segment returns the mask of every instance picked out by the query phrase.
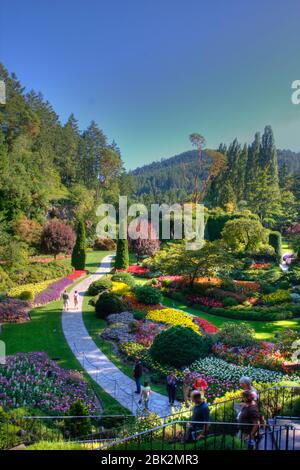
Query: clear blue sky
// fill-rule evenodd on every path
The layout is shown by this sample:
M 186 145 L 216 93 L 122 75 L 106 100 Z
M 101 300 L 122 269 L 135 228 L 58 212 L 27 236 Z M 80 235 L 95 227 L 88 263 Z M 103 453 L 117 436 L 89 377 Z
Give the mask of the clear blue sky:
M 63 122 L 72 111 L 78 119 L 80 127 L 84 128 L 94 118 L 110 139 L 114 139 L 119 143 L 127 169 L 190 149 L 188 136 L 192 131 L 205 134 L 209 148 L 216 146 L 222 141 L 229 142 L 236 136 L 242 140 L 250 140 L 254 132 L 269 123 L 273 126 L 278 147 L 300 150 L 300 106 L 291 105 L 291 82 L 300 78 L 299 48 L 300 44 L 300 0 L 41 0 L 1 0 L 0 13 L 0 59 L 9 70 L 15 72 L 26 88 L 41 91 L 52 104 Z

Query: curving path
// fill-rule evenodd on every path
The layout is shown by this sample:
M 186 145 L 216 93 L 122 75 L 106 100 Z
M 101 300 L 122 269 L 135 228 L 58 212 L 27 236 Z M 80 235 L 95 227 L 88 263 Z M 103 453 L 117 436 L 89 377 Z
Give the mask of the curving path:
M 135 393 L 135 382 L 118 368 L 103 353 L 94 342 L 90 336 L 84 324 L 82 313 L 83 298 L 90 284 L 102 276 L 110 272 L 113 255 L 109 255 L 104 258 L 98 270 L 93 274 L 76 285 L 70 293 L 71 300 L 75 289 L 79 292 L 79 301 L 78 310 L 62 311 L 62 326 L 65 337 L 74 355 L 86 371 L 96 383 L 132 413 L 135 414 L 139 411 L 138 397 Z M 150 399 L 149 410 L 160 416 L 166 416 L 170 414 L 170 408 L 167 397 L 153 391 Z

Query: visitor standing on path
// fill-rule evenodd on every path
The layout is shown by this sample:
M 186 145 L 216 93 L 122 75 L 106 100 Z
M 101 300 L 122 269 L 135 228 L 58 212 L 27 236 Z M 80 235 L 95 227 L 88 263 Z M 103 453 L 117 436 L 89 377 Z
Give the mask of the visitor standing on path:
M 252 381 L 250 377 L 243 376 L 239 381 L 240 386 L 246 391 L 247 390 L 252 392 L 253 394 L 254 400 L 257 401 L 258 399 L 258 395 L 257 391 L 252 385 Z
M 77 309 L 78 309 L 78 297 L 79 295 L 77 290 L 75 290 L 73 298 L 74 302 L 74 308 Z
M 177 378 L 174 372 L 172 371 L 171 371 L 166 380 L 167 390 L 168 394 L 169 402 L 170 405 L 174 405 L 176 393 L 177 382 Z
M 63 300 L 64 310 L 68 310 L 69 308 L 69 295 L 66 290 L 65 290 L 62 296 Z
M 141 391 L 141 398 L 139 402 L 139 403 L 143 405 L 144 410 L 149 410 L 149 403 L 151 392 L 151 388 L 148 382 L 146 381 L 145 381 Z
M 140 359 L 137 359 L 134 367 L 133 374 L 136 384 L 136 388 L 138 389 L 134 392 L 137 394 L 140 394 L 141 392 L 141 378 L 143 374 L 143 368 L 142 363 Z

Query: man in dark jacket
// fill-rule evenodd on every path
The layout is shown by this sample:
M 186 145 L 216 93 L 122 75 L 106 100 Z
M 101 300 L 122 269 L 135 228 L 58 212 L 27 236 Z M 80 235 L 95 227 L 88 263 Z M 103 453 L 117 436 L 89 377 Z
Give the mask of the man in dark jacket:
M 142 363 L 140 359 L 137 359 L 137 360 L 135 363 L 133 374 L 133 375 L 135 379 L 137 389 L 135 392 L 135 393 L 140 394 L 141 392 L 141 378 L 143 374 L 143 370 Z
M 210 417 L 210 413 L 209 408 L 204 398 L 203 394 L 199 391 L 194 391 L 192 394 L 192 400 L 194 404 L 191 420 L 192 422 L 188 430 L 188 441 L 195 441 L 203 437 L 207 434 L 209 425 L 208 424 Z

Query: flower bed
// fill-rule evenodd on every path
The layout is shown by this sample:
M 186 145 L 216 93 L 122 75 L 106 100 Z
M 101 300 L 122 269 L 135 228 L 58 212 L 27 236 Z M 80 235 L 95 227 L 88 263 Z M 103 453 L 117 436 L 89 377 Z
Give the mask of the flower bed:
M 150 310 L 146 317 L 149 320 L 155 321 L 160 323 L 164 323 L 170 325 L 178 325 L 189 328 L 196 332 L 200 334 L 199 326 L 194 323 L 192 316 L 184 312 L 169 308 L 160 308 L 162 309 Z
M 130 292 L 131 288 L 126 284 L 122 282 L 113 281 L 112 285 L 111 292 L 114 293 L 118 295 L 125 295 Z
M 147 322 L 139 321 L 137 325 L 136 333 L 135 338 L 136 342 L 146 347 L 150 347 L 152 344 L 155 337 L 164 327 L 154 322 Z
M 208 321 L 204 319 L 196 317 L 194 317 L 194 321 L 200 328 L 204 333 L 210 334 L 214 334 L 218 332 L 219 330 L 220 329 Z
M 257 262 L 259 263 L 253 263 L 250 267 L 250 269 L 267 269 L 271 267 L 273 265 L 270 263 L 266 263 L 260 262 L 262 263 Z
M 279 381 L 284 379 L 285 375 L 283 373 L 250 366 L 241 366 L 226 362 L 225 360 L 213 357 L 208 357 L 194 362 L 191 367 L 191 369 L 200 373 L 206 377 L 209 376 L 214 377 L 225 383 L 230 380 L 236 388 L 239 384 L 239 379 L 243 376 L 251 377 L 251 379 L 260 382 L 264 382 L 266 383 Z M 295 380 L 300 379 L 294 377 Z
M 238 289 L 241 292 L 246 294 L 249 292 L 259 292 L 260 290 L 260 285 L 258 282 L 254 281 L 247 281 L 237 280 L 233 282 L 235 283 L 235 285 Z
M 12 408 L 22 407 L 38 409 L 45 413 L 54 414 L 65 414 L 72 403 L 81 400 L 88 408 L 91 413 L 97 411 L 96 399 L 93 393 L 79 373 L 69 370 L 62 369 L 43 352 L 25 354 L 21 353 L 7 357 L 7 362 L 5 367 L 0 367 L 0 406 Z
M 147 305 L 143 303 L 138 301 L 136 297 L 133 293 L 129 293 L 131 294 L 127 294 L 124 298 L 125 301 L 129 302 L 132 309 L 136 311 L 147 312 L 150 310 L 157 309 L 161 308 L 161 305 L 157 304 L 158 305 Z
M 76 280 L 82 276 L 87 274 L 89 272 L 86 270 L 74 270 L 71 274 L 67 276 L 67 278 L 73 281 Z
M 55 300 L 57 300 L 60 298 L 61 294 L 66 287 L 73 283 L 73 280 L 68 277 L 65 277 L 49 285 L 45 290 L 35 296 L 35 305 L 43 305 Z
M 16 286 L 9 290 L 8 295 L 11 297 L 16 297 L 20 296 L 23 292 L 32 292 L 32 296 L 33 300 L 36 296 L 36 295 L 43 291 L 51 284 L 57 281 L 59 279 L 51 279 L 53 280 L 48 280 L 36 283 L 33 283 Z
M 287 357 L 283 356 L 274 346 L 263 342 L 259 346 L 244 348 L 234 347 L 236 348 L 231 348 L 221 343 L 215 344 L 213 348 L 214 354 L 220 358 L 232 363 L 245 366 L 249 365 L 255 367 L 259 367 L 277 371 L 284 373 L 288 373 L 289 369 L 285 367 L 285 364 Z
M 222 302 L 206 296 L 201 296 L 190 294 L 186 296 L 186 299 L 190 302 L 194 304 L 200 304 L 204 305 L 208 307 L 223 307 L 223 303 Z
M 11 298 L 4 298 L 0 303 L 0 323 L 22 323 L 30 320 L 29 313 L 31 307 L 29 303 L 25 301 L 19 299 Z
M 126 271 L 125 269 L 126 272 L 139 276 L 137 275 L 144 275 L 150 272 L 151 271 L 147 268 L 142 266 L 136 265 L 132 265 L 128 267 Z M 120 271 L 125 271 L 123 270 L 117 270 Z

